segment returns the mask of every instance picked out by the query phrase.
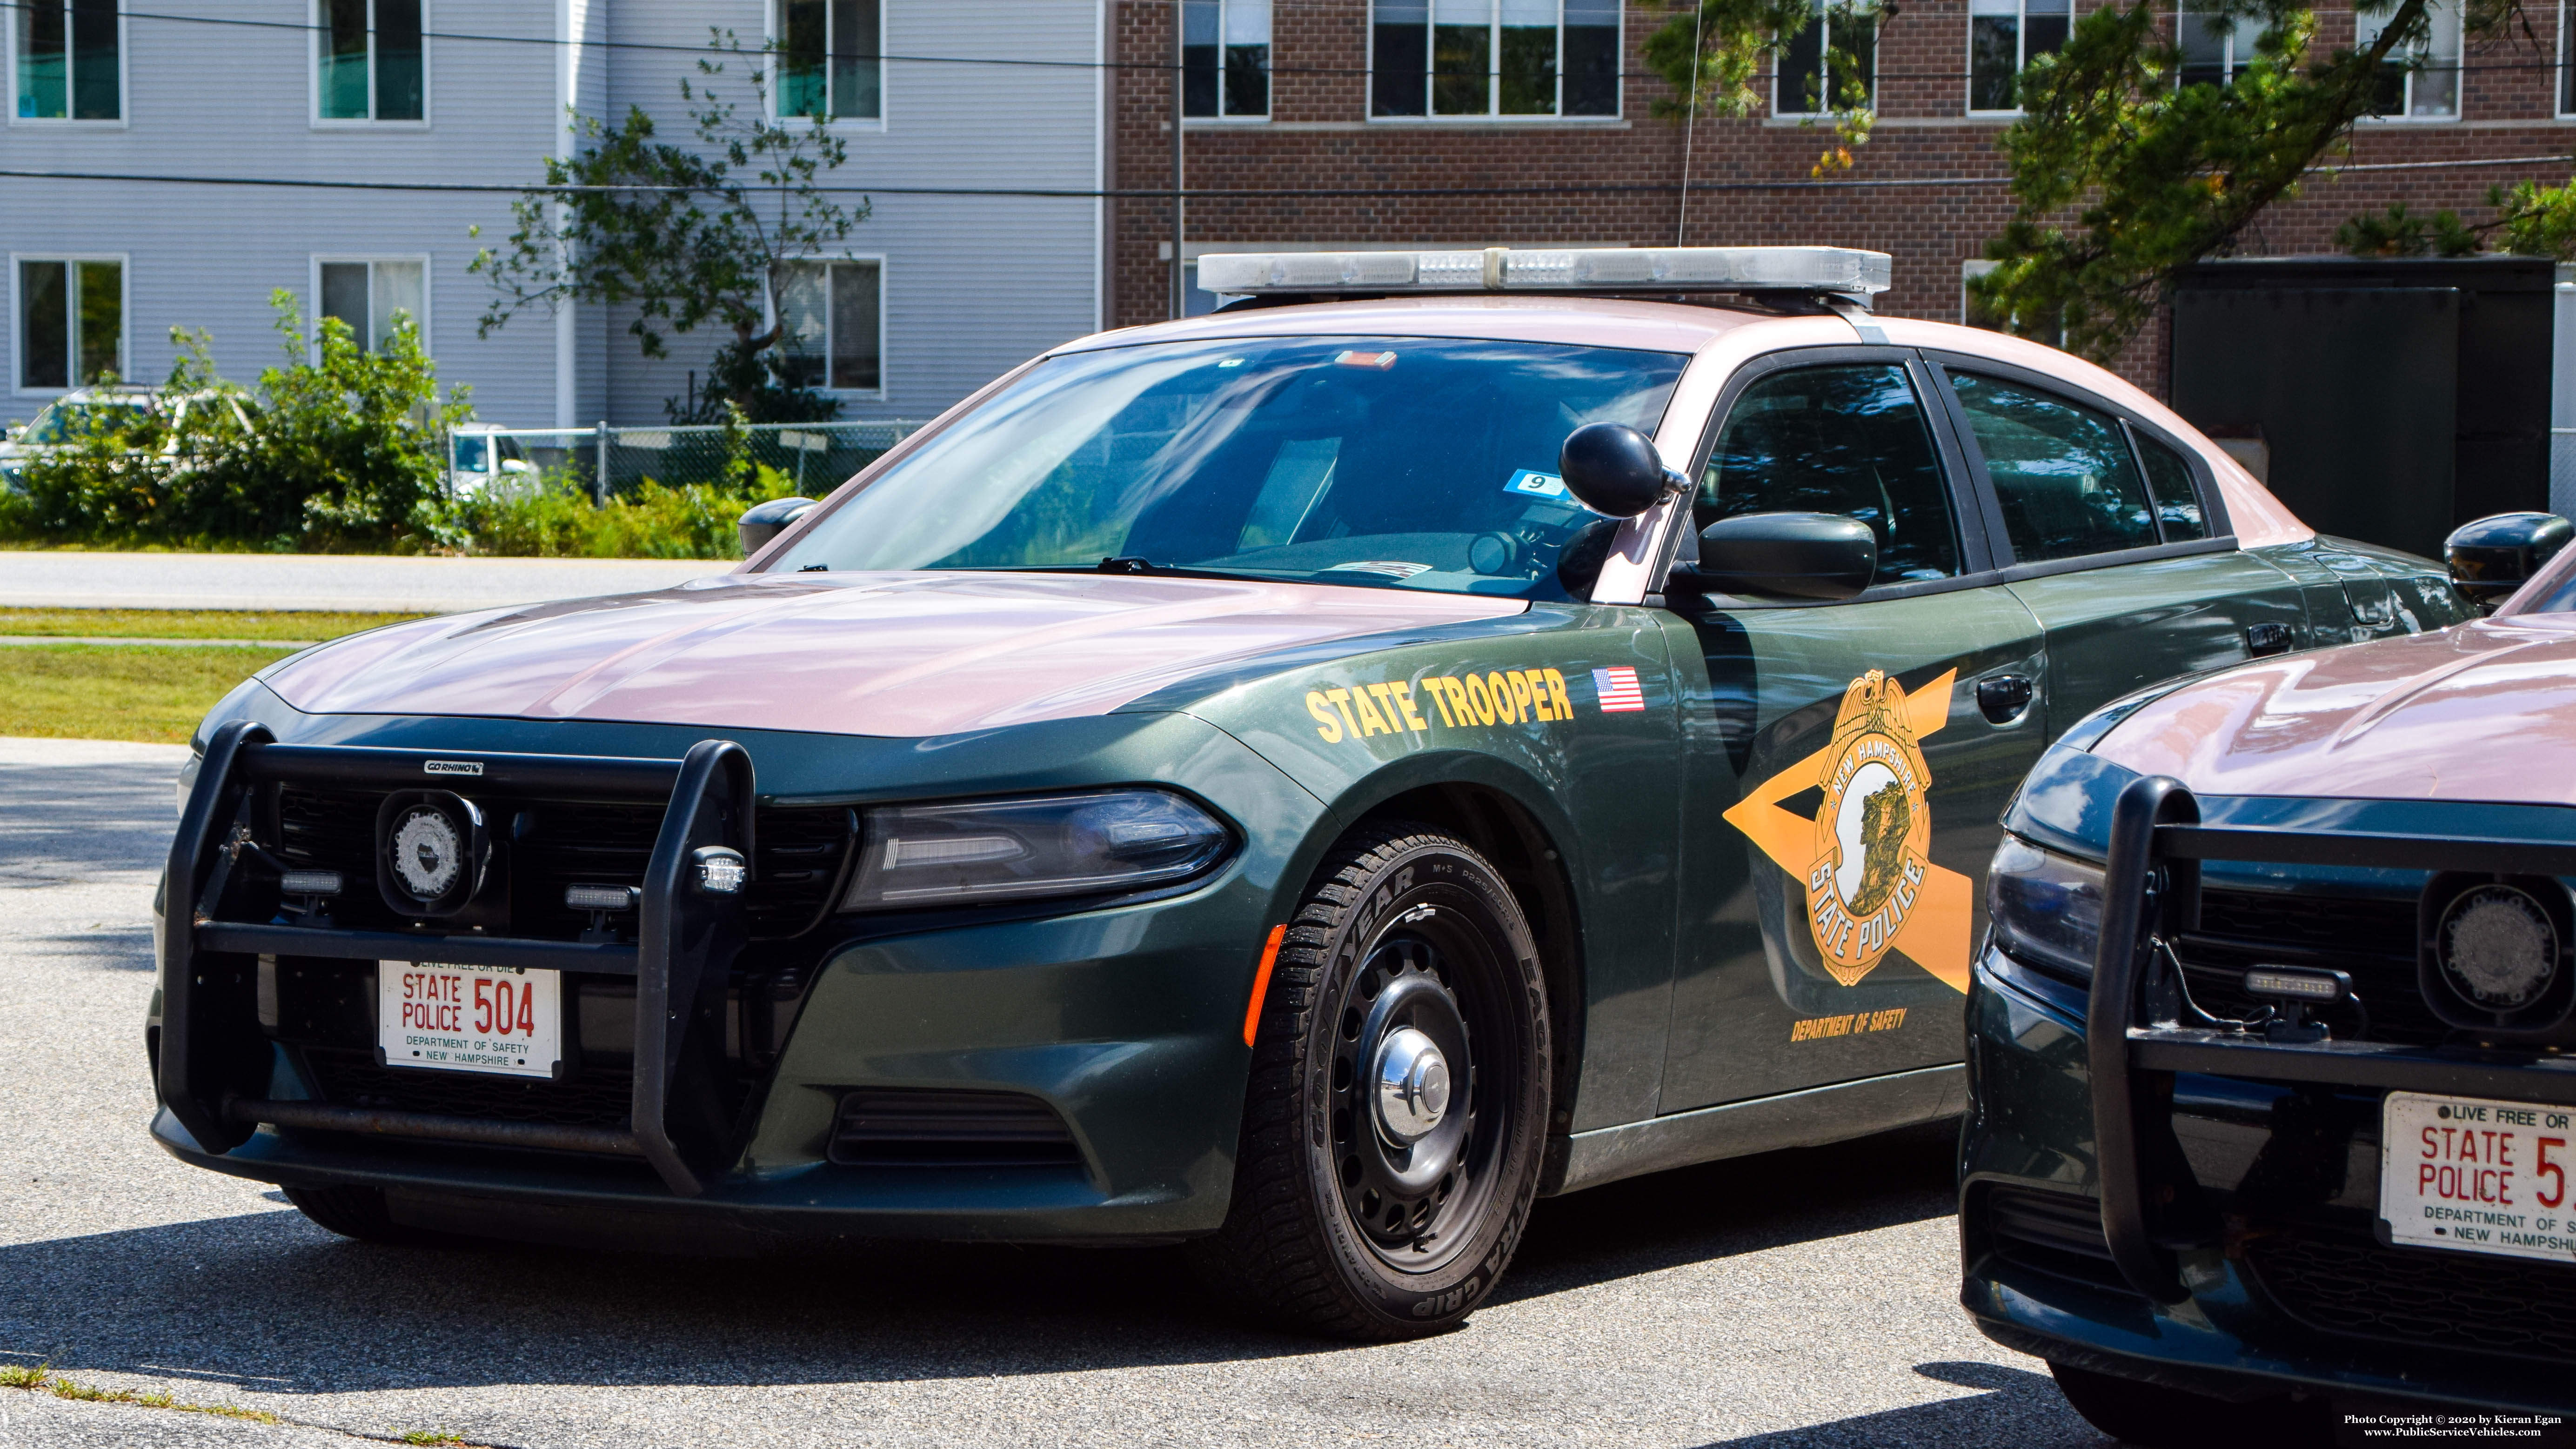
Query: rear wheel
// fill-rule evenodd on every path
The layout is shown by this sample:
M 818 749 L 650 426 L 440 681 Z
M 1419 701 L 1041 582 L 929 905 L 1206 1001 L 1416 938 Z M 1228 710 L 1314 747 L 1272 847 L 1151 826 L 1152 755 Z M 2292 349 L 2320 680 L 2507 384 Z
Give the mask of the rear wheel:
M 2324 1402 L 2302 1403 L 2285 1397 L 2240 1403 L 2051 1362 L 2050 1372 L 2067 1400 L 2088 1423 L 2105 1434 L 2140 1449 L 2289 1449 L 2332 1442 L 2331 1414 Z
M 355 1185 L 336 1185 L 324 1187 L 282 1188 L 287 1200 L 312 1222 L 337 1235 L 371 1243 L 386 1244 L 416 1242 L 421 1235 L 393 1221 L 382 1189 Z
M 1223 1228 L 1192 1251 L 1203 1282 L 1264 1316 L 1344 1337 L 1383 1340 L 1418 1336 L 1457 1324 L 1489 1294 L 1517 1247 L 1534 1197 L 1548 1108 L 1550 1041 L 1544 982 L 1530 927 L 1496 871 L 1465 844 L 1424 828 L 1366 828 L 1341 842 L 1294 919 L 1278 957 L 1259 1026 L 1231 1208 Z

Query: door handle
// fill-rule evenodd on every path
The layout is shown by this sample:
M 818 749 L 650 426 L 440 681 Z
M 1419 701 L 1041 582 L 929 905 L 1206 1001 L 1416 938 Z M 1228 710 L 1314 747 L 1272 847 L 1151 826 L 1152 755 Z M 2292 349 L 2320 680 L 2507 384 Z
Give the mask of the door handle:
M 2289 652 L 2293 641 L 2292 633 L 2287 625 L 2276 622 L 2264 622 L 2248 626 L 2245 635 L 2250 655 L 2257 658 Z
M 2009 725 L 2022 718 L 2035 696 L 2035 684 L 2030 678 L 2016 674 L 2003 674 L 1980 679 L 1976 685 L 1976 697 L 1981 712 L 1995 725 Z

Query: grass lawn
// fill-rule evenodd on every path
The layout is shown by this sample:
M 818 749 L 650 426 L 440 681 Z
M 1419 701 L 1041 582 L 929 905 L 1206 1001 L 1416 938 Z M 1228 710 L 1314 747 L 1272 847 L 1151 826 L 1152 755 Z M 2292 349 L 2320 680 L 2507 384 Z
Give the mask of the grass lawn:
M 0 735 L 184 743 L 215 701 L 250 674 L 294 651 L 278 647 L 162 646 L 50 644 L 0 647 Z
M 412 614 L 303 611 L 267 612 L 197 610 L 0 608 L 0 635 L 257 640 L 305 645 L 373 627 L 425 616 Z

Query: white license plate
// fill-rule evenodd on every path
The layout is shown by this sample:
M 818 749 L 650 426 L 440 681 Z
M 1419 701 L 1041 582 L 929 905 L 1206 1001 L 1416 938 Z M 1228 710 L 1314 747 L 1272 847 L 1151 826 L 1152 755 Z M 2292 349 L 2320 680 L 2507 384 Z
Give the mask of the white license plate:
M 2391 1092 L 2383 1106 L 2380 1214 L 2397 1244 L 2568 1262 L 2576 1260 L 2576 1124 L 2576 1109 L 2445 1095 Z
M 388 1066 L 551 1078 L 561 1054 L 560 975 L 558 971 L 386 960 L 379 962 L 379 1043 Z

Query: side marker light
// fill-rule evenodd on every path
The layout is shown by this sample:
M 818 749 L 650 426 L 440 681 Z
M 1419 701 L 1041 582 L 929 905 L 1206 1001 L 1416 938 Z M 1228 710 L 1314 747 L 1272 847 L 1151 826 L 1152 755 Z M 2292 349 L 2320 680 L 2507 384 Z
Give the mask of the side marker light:
M 1277 957 L 1283 943 L 1287 926 L 1283 923 L 1272 928 L 1268 935 L 1258 966 L 1244 1022 L 1243 1039 L 1247 1048 L 1253 1046 L 1262 1009 Z

